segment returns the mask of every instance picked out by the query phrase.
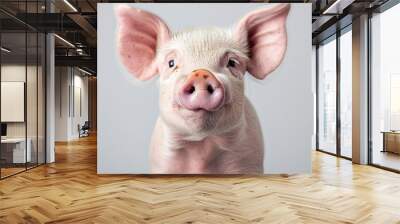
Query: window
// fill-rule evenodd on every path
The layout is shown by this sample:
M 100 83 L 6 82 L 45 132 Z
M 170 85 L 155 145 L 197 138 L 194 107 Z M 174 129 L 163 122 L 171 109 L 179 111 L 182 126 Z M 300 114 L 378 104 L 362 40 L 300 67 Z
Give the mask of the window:
M 400 50 L 400 34 L 397 27 L 400 20 L 400 5 L 397 5 L 381 13 L 373 15 L 371 19 L 372 62 L 371 81 L 371 109 L 370 114 L 372 123 L 370 133 L 371 131 L 372 148 L 370 152 L 370 159 L 373 164 L 396 170 L 400 170 L 400 64 L 398 59 Z
M 340 136 L 341 141 L 340 154 L 345 157 L 352 158 L 352 37 L 351 26 L 347 28 L 348 30 L 345 29 L 340 37 L 340 123 Z
M 325 151 L 332 153 L 336 153 L 336 91 L 336 39 L 332 38 L 334 39 L 324 44 L 319 46 L 318 51 L 318 113 L 318 149 Z
M 390 124 L 390 130 L 400 130 L 400 73 L 396 74 L 390 74 Z
M 0 23 L 0 45 L 1 49 L 0 66 L 0 89 L 1 93 L 0 102 L 0 118 L 2 137 L 0 147 L 0 178 L 4 178 L 37 166 L 41 164 L 45 163 L 45 60 L 46 56 L 45 47 L 45 34 L 31 27 L 7 14 L 0 12 L 0 17 L 8 23 Z M 0 6 L 14 6 L 18 3 L 19 14 L 28 13 L 44 13 L 43 9 L 44 1 L 22 2 L 5 2 L 1 1 Z

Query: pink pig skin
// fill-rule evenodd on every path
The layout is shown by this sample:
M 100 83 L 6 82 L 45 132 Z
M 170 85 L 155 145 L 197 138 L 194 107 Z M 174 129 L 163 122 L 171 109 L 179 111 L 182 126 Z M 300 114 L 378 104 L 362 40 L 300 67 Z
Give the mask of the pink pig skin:
M 236 127 L 229 131 L 218 135 L 207 136 L 203 140 L 195 141 L 185 140 L 185 137 L 175 133 L 162 120 L 158 118 L 151 142 L 151 153 L 150 155 L 153 173 L 165 173 L 208 174 L 256 174 L 263 173 L 263 162 L 264 158 L 263 141 L 262 133 L 256 113 L 250 102 L 246 98 L 244 108 L 245 110 Z
M 151 141 L 150 152 L 151 172 L 160 174 L 263 174 L 264 150 L 262 130 L 255 110 L 244 94 L 244 76 L 246 72 L 258 79 L 263 79 L 278 67 L 283 59 L 287 46 L 286 19 L 290 8 L 290 4 L 276 4 L 252 12 L 243 17 L 233 29 L 221 29 L 215 28 L 190 30 L 173 34 L 161 18 L 143 10 L 122 6 L 117 11 L 119 26 L 118 46 L 122 63 L 133 76 L 140 80 L 147 80 L 159 75 L 160 115 L 156 123 Z

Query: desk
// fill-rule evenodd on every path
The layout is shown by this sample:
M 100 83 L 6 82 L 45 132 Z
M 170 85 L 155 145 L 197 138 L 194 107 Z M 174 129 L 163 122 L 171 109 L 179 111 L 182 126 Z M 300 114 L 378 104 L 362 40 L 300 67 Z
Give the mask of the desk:
M 400 132 L 388 131 L 384 132 L 382 132 L 383 134 L 383 152 L 390 152 L 398 154 L 400 154 Z
M 4 139 L 1 139 L 2 151 L 1 153 L 2 159 L 5 159 L 7 163 L 20 163 L 31 162 L 31 145 L 32 143 L 30 138 L 26 139 L 28 143 L 25 152 L 25 138 L 8 138 Z

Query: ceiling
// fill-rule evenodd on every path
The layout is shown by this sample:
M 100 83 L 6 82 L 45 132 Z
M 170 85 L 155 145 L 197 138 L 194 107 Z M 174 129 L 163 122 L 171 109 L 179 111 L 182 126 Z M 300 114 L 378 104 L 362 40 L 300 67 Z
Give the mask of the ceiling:
M 56 65 L 67 65 L 84 67 L 94 72 L 96 71 L 97 41 L 97 3 L 124 2 L 134 2 L 136 1 L 100 0 L 47 0 L 47 8 L 45 0 L 1 0 L 0 5 L 0 22 L 4 40 L 2 45 L 15 49 L 15 54 L 24 53 L 25 40 L 24 36 L 25 30 L 43 32 L 54 32 L 59 36 L 55 39 L 56 51 Z M 302 3 L 312 3 L 313 43 L 315 44 L 327 37 L 336 31 L 338 22 L 341 19 L 341 26 L 345 26 L 351 23 L 351 18 L 367 10 L 375 8 L 389 1 L 387 0 L 293 0 L 289 2 Z M 36 49 L 35 43 L 30 43 L 28 39 L 28 54 Z M 277 0 L 270 0 L 268 1 L 251 1 L 254 2 L 261 2 L 280 3 L 289 1 Z M 170 1 L 154 1 L 157 2 L 172 2 Z M 176 0 L 173 2 L 188 2 Z M 216 2 L 210 0 L 206 2 Z M 51 8 L 52 13 L 49 13 Z

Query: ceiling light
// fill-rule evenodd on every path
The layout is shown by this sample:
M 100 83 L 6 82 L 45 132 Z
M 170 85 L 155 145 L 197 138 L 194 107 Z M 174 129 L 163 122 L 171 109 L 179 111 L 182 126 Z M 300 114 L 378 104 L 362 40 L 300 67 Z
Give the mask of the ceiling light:
M 73 11 L 78 12 L 78 10 L 67 0 L 63 0 L 65 4 L 67 4 Z
M 322 14 L 342 14 L 344 9 L 354 2 L 354 0 L 336 0 L 336 1 L 332 3 L 329 7 L 324 10 Z
M 85 54 L 83 50 L 84 49 L 78 48 L 77 47 L 76 51 L 78 55 L 84 55 Z
M 84 73 L 90 76 L 91 76 L 93 75 L 89 72 L 85 70 L 78 67 L 78 71 L 79 70 Z
M 65 39 L 60 36 L 56 34 L 53 35 L 65 43 L 73 48 L 75 48 L 75 45 Z
M 12 51 L 4 47 L 1 47 L 1 51 L 3 51 L 7 53 L 10 53 Z
M 324 11 L 322 14 L 326 14 L 331 12 L 331 10 L 335 8 L 336 6 L 337 8 L 337 4 L 341 1 L 339 0 L 337 0 L 326 9 Z

